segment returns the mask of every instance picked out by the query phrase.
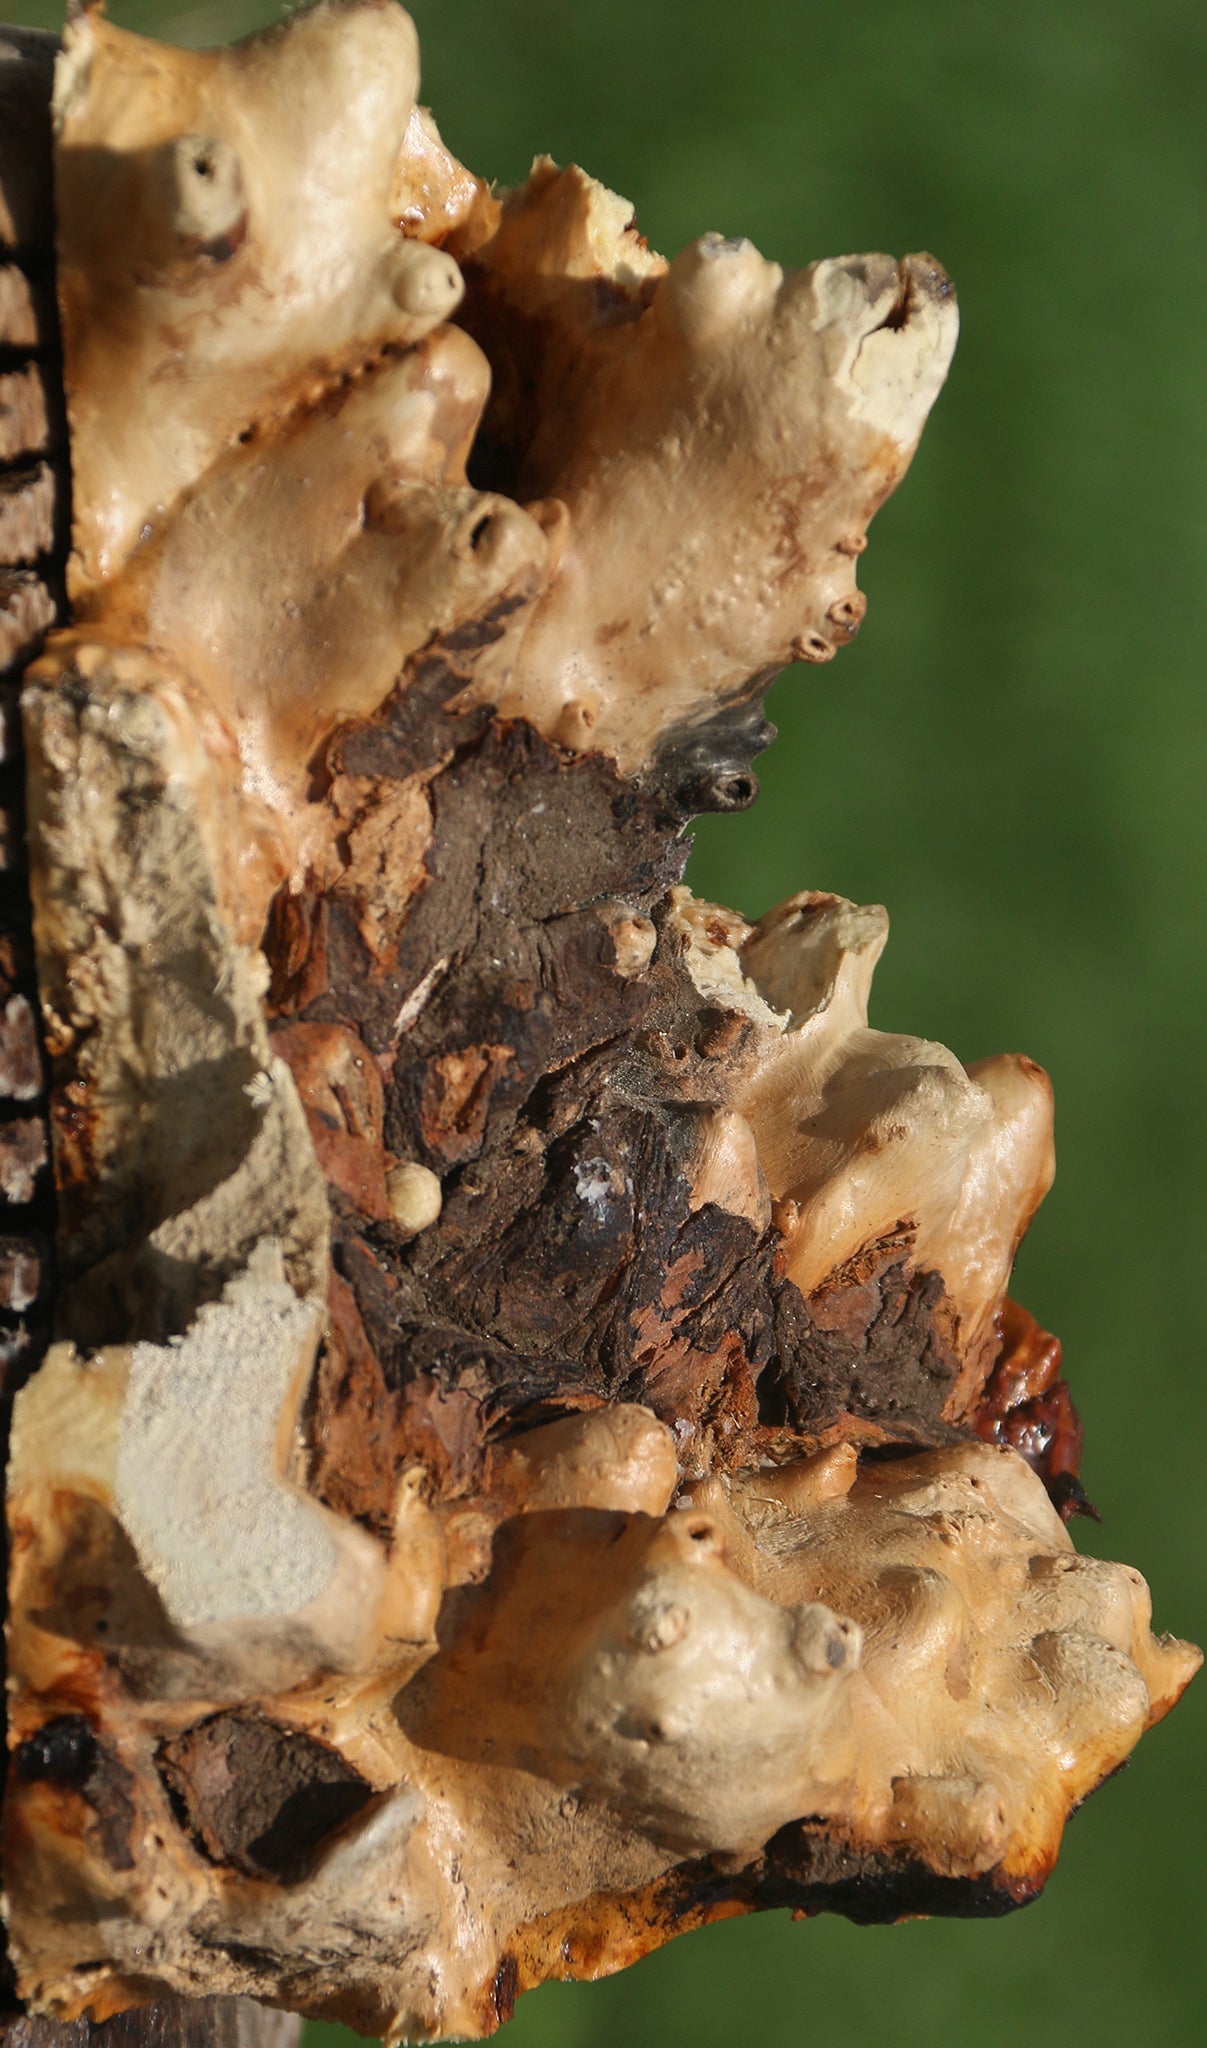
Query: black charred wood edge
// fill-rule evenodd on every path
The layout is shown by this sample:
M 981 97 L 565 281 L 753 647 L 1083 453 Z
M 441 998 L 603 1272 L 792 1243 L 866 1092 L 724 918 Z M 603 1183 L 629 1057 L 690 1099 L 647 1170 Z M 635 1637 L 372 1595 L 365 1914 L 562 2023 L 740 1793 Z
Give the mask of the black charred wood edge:
M 789 1823 L 769 1841 L 760 1857 L 736 1873 L 719 1867 L 716 1859 L 703 1858 L 678 1866 L 658 1888 L 657 1911 L 672 1921 L 706 1918 L 721 1908 L 740 1905 L 749 1910 L 787 1908 L 802 1917 L 832 1912 L 861 1925 L 883 1925 L 914 1917 L 999 1918 L 1035 1901 L 1044 1887 L 1041 1878 L 1008 1877 L 997 1867 L 970 1879 L 941 1875 L 914 1857 L 856 1850 L 827 1835 L 823 1823 L 805 1820 Z
M 706 719 L 673 727 L 662 736 L 647 779 L 651 788 L 662 793 L 683 816 L 743 811 L 756 801 L 760 786 L 750 764 L 775 740 L 776 730 L 763 716 L 764 697 L 777 672 L 773 670 L 753 676 L 743 690 Z

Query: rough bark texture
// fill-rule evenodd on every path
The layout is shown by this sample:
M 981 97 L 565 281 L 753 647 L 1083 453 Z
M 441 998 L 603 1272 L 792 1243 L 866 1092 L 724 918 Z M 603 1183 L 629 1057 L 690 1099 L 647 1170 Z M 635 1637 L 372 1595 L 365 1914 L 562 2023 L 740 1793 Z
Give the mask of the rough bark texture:
M 18 698 L 23 667 L 40 650 L 47 627 L 67 616 L 63 580 L 69 519 L 69 487 L 54 276 L 50 104 L 56 43 L 50 36 L 0 30 L 0 1425 L 6 1454 L 13 1393 L 43 1357 L 50 1331 L 54 1226 L 46 1072 L 43 1058 L 25 843 L 25 792 Z M 33 416 L 23 395 L 34 388 L 54 395 Z
M 668 267 L 603 187 L 547 163 L 501 198 L 452 159 L 417 106 L 414 31 L 386 0 L 343 0 L 227 53 L 168 52 L 85 16 L 69 29 L 55 89 L 58 276 L 75 498 L 64 614 L 65 479 L 49 263 L 47 46 L 17 43 L 0 80 L 29 110 L 3 147 L 3 538 L 9 675 L 24 674 L 29 863 L 6 876 L 2 1309 L 17 1404 L 9 1482 L 12 1709 L 4 1878 L 18 1992 L 31 2010 L 82 2026 L 158 1998 L 143 2032 L 251 2026 L 237 1994 L 421 2038 L 493 2032 L 528 1984 L 619 1967 L 687 1925 L 766 1904 L 878 1917 L 1007 1911 L 1043 1886 L 1068 1813 L 1177 1699 L 1198 1654 L 1151 1631 L 1143 1581 L 1071 1549 L 1081 1435 L 1054 1344 L 1004 1293 L 1016 1246 L 1052 1176 L 1050 1087 L 1022 1056 L 979 1063 L 866 1022 L 885 912 L 807 890 L 753 925 L 681 887 L 691 815 L 753 802 L 766 682 L 786 658 L 829 659 L 863 617 L 853 578 L 868 519 L 905 470 L 955 344 L 952 288 L 932 258 L 844 257 L 787 277 L 748 246 L 705 236 Z
M 7 29 L 0 32 L 0 534 L 0 822 L 4 852 L 0 891 L 0 1429 L 6 1454 L 13 1395 L 44 1355 L 52 1318 L 54 1218 L 47 1097 L 30 916 L 21 731 L 17 699 L 22 669 L 40 650 L 46 629 L 66 618 L 64 581 L 70 494 L 54 275 L 50 105 L 57 42 L 52 37 Z M 100 2023 L 32 2018 L 20 2013 L 6 1956 L 0 1998 L 0 2037 L 12 2048 L 220 2048 L 296 2048 L 301 2021 L 240 1998 L 165 1998 Z M 87 1764 L 92 1738 L 87 1723 L 70 1717 L 47 1725 L 40 1738 L 44 1760 L 75 1773 L 110 1836 L 120 1825 L 124 1797 L 115 1776 Z
M 7 2048 L 297 2048 L 302 2023 L 292 2015 L 267 2010 L 246 1999 L 203 1997 L 164 1999 L 152 2007 L 137 2008 L 95 2025 L 85 2019 L 65 2024 L 23 2017 L 7 2021 L 3 2032 Z

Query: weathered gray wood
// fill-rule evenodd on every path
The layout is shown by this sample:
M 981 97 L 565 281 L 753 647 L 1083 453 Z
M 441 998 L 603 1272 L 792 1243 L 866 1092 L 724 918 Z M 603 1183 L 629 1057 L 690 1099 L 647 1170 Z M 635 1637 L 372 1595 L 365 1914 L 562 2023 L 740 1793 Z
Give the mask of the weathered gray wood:
M 52 286 L 49 278 L 42 279 L 31 277 L 18 261 L 0 265 L 0 332 L 5 346 L 33 352 L 52 344 L 56 328 Z
M 48 462 L 41 462 L 0 474 L 0 560 L 12 565 L 30 564 L 51 550 L 54 540 L 57 496 L 55 473 Z
M 125 2013 L 95 2026 L 84 2020 L 63 2025 L 19 2016 L 0 2026 L 1 2048 L 296 2048 L 303 2022 L 293 2015 L 265 2008 L 248 1999 L 207 1997 L 195 2000 L 173 1999 Z
M 0 674 L 32 657 L 46 631 L 54 621 L 56 607 L 48 586 L 41 577 L 29 570 L 8 570 L 0 566 Z
M 0 462 L 11 462 L 46 451 L 51 443 L 50 406 L 46 375 L 38 364 L 28 363 L 6 374 L 0 374 Z

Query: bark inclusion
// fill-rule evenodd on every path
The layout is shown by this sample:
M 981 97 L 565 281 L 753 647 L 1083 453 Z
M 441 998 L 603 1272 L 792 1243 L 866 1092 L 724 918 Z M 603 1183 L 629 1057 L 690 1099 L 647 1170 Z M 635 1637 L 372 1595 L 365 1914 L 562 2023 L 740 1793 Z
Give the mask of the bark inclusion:
M 67 28 L 54 82 L 57 271 L 73 490 L 68 616 L 39 615 L 20 642 L 32 898 L 57 1203 L 54 1339 L 16 1399 L 9 1478 L 11 1763 L 6 1809 L 6 1911 L 20 1994 L 36 2013 L 98 2018 L 168 1994 L 243 1993 L 401 2037 L 489 2034 L 529 1984 L 616 1969 L 688 1925 L 765 1904 L 851 1913 L 1001 1912 L 1042 1888 L 1068 1814 L 1180 1695 L 1198 1653 L 1152 1632 L 1140 1576 L 1072 1550 L 1081 1434 L 1054 1344 L 1005 1294 L 1015 1249 L 1052 1177 L 1050 1086 L 1022 1055 L 978 1062 L 867 1024 L 886 913 L 807 890 L 753 924 L 682 887 L 691 815 L 752 802 L 766 682 L 788 659 L 828 660 L 862 620 L 854 570 L 872 514 L 905 471 L 956 342 L 952 287 L 931 257 L 845 257 L 786 274 L 747 244 L 706 236 L 668 265 L 641 241 L 625 201 L 543 158 L 520 189 L 497 195 L 451 157 L 420 106 L 413 27 L 387 0 L 331 0 L 228 52 L 171 51 L 82 14 Z

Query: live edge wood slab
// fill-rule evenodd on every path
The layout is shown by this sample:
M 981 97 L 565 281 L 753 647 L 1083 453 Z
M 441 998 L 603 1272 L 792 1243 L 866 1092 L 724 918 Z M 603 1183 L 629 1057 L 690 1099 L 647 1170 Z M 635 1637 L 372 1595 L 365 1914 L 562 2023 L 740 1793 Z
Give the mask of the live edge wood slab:
M 752 803 L 766 683 L 786 660 L 828 661 L 862 620 L 855 573 L 871 516 L 906 470 L 957 339 L 953 288 L 932 257 L 843 256 L 788 275 L 745 243 L 704 236 L 668 266 L 612 192 L 539 158 L 525 186 L 499 194 L 453 159 L 420 105 L 414 28 L 391 0 L 329 0 L 228 52 L 170 50 L 77 11 L 61 41 L 5 30 L 0 43 L 0 545 L 6 853 L 0 901 L 0 1298 L 9 1448 L 8 1777 L 3 1851 L 14 2040 L 282 2044 L 292 2023 L 249 2000 L 413 2039 L 490 2034 L 529 1984 L 614 1970 L 689 1925 L 769 1904 L 872 1918 L 1008 1911 L 1043 1887 L 1068 1814 L 1179 1696 L 1199 1653 L 1152 1632 L 1140 1576 L 1072 1549 L 1081 1435 L 1054 1340 L 1006 1297 L 1013 1254 L 1052 1177 L 1051 1087 L 1022 1055 L 965 1066 L 943 1047 L 867 1024 L 886 913 L 807 889 L 754 924 L 682 887 L 691 816 Z

